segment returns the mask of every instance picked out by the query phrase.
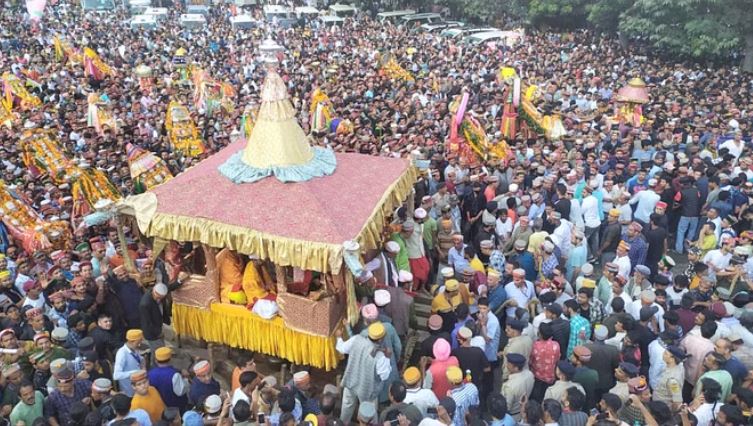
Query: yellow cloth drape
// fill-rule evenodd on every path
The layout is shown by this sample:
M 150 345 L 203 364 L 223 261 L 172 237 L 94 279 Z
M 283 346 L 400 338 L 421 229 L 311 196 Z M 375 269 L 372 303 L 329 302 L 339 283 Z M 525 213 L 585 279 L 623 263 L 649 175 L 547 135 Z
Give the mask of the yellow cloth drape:
M 278 316 L 271 320 L 261 318 L 240 305 L 211 303 L 209 310 L 173 303 L 173 326 L 178 334 L 191 336 L 195 338 L 251 350 L 286 359 L 297 364 L 309 365 L 329 371 L 336 368 L 339 358 L 335 348 L 335 336 L 318 336 L 292 330 L 286 327 L 282 318 Z
M 269 293 L 265 288 L 265 283 L 267 282 L 257 268 L 253 261 L 249 261 L 246 265 L 242 281 L 242 287 L 248 301 L 252 302 L 256 299 L 261 299 L 267 296 Z
M 278 236 L 243 227 L 231 225 L 204 218 L 182 216 L 157 212 L 158 200 L 154 193 L 149 192 L 129 197 L 124 203 L 123 214 L 135 214 L 141 233 L 150 237 L 160 237 L 168 240 L 201 242 L 215 248 L 228 248 L 243 254 L 259 256 L 281 266 L 294 266 L 301 269 L 338 274 L 343 263 L 343 249 L 341 244 L 332 244 L 294 239 Z M 355 239 L 366 250 L 377 248 L 381 242 L 381 235 L 386 218 L 409 196 L 416 178 L 417 172 L 415 167 L 409 167 L 385 192 Z
M 222 303 L 230 303 L 229 294 L 234 285 L 243 281 L 243 267 L 239 256 L 230 250 L 224 248 L 217 256 L 217 263 L 219 276 L 220 290 L 220 299 Z

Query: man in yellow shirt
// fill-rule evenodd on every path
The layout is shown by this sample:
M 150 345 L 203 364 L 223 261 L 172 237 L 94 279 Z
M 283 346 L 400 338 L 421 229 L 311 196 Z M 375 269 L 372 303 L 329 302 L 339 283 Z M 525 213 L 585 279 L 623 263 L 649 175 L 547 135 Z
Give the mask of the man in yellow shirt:
M 131 402 L 131 410 L 142 409 L 147 412 L 152 422 L 155 423 L 161 419 L 162 414 L 166 407 L 157 389 L 150 385 L 146 371 L 139 370 L 131 374 L 130 378 L 135 392 Z

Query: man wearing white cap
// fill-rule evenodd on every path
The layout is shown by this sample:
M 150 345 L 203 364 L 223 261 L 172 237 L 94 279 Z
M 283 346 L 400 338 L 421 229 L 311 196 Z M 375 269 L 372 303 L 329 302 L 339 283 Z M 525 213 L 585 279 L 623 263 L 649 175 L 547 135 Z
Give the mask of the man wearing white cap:
M 408 289 L 412 286 L 413 278 L 409 271 L 400 271 L 400 278 L 401 288 L 390 287 L 385 290 L 376 290 L 374 297 L 375 303 L 379 309 L 386 317 L 390 319 L 398 335 L 403 339 L 408 335 L 409 330 L 416 328 L 417 322 L 414 307 L 414 298 L 402 289 Z
M 166 285 L 162 283 L 158 283 L 148 292 L 143 295 L 139 304 L 139 311 L 141 319 L 141 328 L 144 334 L 145 339 L 149 345 L 153 353 L 157 348 L 165 346 L 162 329 L 164 321 L 164 310 L 162 302 L 168 293 L 168 289 Z
M 407 220 L 402 225 L 401 235 L 404 240 L 406 245 L 409 267 L 414 279 L 413 286 L 414 291 L 428 284 L 430 265 L 425 252 L 423 233 L 423 223 L 411 220 Z M 417 209 L 417 212 L 425 218 L 426 212 L 422 209 Z
M 400 245 L 394 241 L 389 241 L 385 243 L 384 248 L 378 256 L 366 265 L 366 269 L 371 270 L 378 285 L 379 284 L 385 285 L 388 287 L 398 287 L 399 270 L 396 264 L 395 258 L 400 251 Z

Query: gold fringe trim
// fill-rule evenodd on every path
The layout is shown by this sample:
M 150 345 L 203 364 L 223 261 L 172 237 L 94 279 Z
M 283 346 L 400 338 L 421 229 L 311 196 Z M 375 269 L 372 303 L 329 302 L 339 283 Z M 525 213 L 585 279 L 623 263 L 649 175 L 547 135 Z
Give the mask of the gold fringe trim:
M 202 218 L 160 213 L 155 213 L 151 220 L 143 216 L 140 221 L 148 220 L 148 228 L 144 233 L 148 236 L 184 242 L 188 241 L 201 242 L 215 248 L 228 248 L 247 255 L 256 255 L 263 259 L 269 259 L 279 266 L 292 266 L 307 270 L 338 274 L 343 263 L 343 249 L 341 244 L 331 244 L 281 237 L 247 228 L 223 223 Z M 417 174 L 416 169 L 411 165 L 386 191 L 360 232 L 355 238 L 364 250 L 376 249 L 381 243 L 382 231 L 387 219 L 393 212 L 411 193 Z M 137 216 L 140 209 L 135 208 Z
M 335 369 L 340 358 L 335 348 L 336 340 L 334 336 L 318 336 L 292 330 L 285 326 L 283 319 L 279 316 L 271 320 L 266 320 L 254 314 L 243 306 L 227 304 L 212 303 L 209 309 L 205 309 L 177 304 L 173 304 L 173 326 L 178 334 L 208 341 L 256 351 L 288 360 L 294 363 L 308 365 L 329 371 Z

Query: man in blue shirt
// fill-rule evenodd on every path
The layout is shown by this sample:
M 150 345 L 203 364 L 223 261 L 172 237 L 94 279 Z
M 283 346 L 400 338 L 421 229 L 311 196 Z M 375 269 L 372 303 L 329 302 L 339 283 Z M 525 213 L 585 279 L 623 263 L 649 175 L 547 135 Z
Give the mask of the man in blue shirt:
M 458 233 L 452 236 L 454 246 L 448 250 L 448 265 L 454 268 L 456 279 L 470 264 L 466 258 L 465 260 L 465 249 L 466 245 L 463 241 L 463 235 Z
M 507 295 L 503 285 L 500 285 L 500 277 L 501 279 L 500 271 L 492 270 L 487 273 L 487 296 L 490 310 L 494 313 L 504 304 L 507 299 Z

